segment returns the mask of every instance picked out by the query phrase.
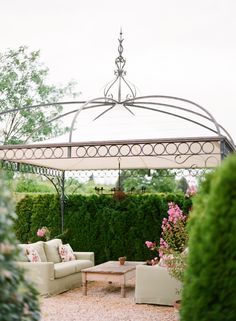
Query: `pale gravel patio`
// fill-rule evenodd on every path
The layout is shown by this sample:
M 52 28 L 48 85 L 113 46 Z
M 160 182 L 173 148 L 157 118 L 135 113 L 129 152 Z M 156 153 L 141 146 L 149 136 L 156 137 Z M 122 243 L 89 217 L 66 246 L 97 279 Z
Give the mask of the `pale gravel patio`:
M 175 317 L 174 308 L 154 305 L 140 304 L 134 304 L 134 280 L 130 281 L 126 291 L 126 298 L 120 298 L 120 287 L 117 286 L 99 282 L 91 282 L 88 286 L 88 296 L 83 296 L 82 287 L 72 290 L 56 296 L 41 299 L 41 321 L 113 321 L 176 321 Z

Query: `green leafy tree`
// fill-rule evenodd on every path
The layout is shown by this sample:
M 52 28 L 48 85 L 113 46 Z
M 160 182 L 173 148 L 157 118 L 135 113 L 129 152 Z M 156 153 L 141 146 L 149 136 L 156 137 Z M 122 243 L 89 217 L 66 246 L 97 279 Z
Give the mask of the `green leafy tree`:
M 179 189 L 185 194 L 189 186 L 187 181 L 185 177 L 181 177 L 181 178 L 177 183 L 177 188 Z
M 54 85 L 48 84 L 47 79 L 49 71 L 40 61 L 40 51 L 36 51 L 30 52 L 27 47 L 22 46 L 15 50 L 10 49 L 3 53 L 0 53 L 0 112 L 44 103 L 51 103 L 59 101 L 62 97 L 69 96 L 76 96 L 74 91 L 75 83 L 71 82 L 64 87 L 59 88 Z M 53 118 L 59 114 L 62 110 L 62 106 L 53 106 L 48 107 L 28 109 L 24 109 L 0 115 L 1 126 L 0 129 L 0 142 L 3 144 L 14 144 L 24 142 L 27 137 L 32 134 L 31 140 L 41 140 L 46 136 L 55 135 L 62 132 L 58 122 L 46 123 L 46 120 Z M 34 133 L 34 130 L 42 125 L 42 127 Z
M 137 170 L 129 170 L 121 171 L 120 180 L 120 188 L 126 192 L 139 191 L 144 187 L 147 188 L 149 184 L 148 177 L 149 171 L 144 169 L 139 169 Z M 118 179 L 116 185 L 117 190 L 119 187 L 119 179 Z
M 235 307 L 236 297 L 236 239 L 235 235 L 236 227 L 236 221 L 235 217 L 236 209 L 236 155 L 231 155 L 224 162 L 220 168 L 214 173 L 210 174 L 202 185 L 198 194 L 195 198 L 192 212 L 189 221 L 190 225 L 189 252 L 186 274 L 185 275 L 181 309 L 181 321 L 223 321 L 232 321 L 236 320 L 236 311 Z
M 151 182 L 150 180 L 151 191 L 154 192 L 174 192 L 176 189 L 176 185 L 175 174 L 173 174 L 170 170 L 166 169 L 158 169 L 160 170 L 155 170 L 152 175 Z
M 135 192 L 139 191 L 158 192 L 172 192 L 176 190 L 176 186 L 175 175 L 168 170 L 164 169 L 154 170 L 151 171 L 146 169 L 140 169 L 136 170 L 129 170 L 121 171 L 120 180 L 121 189 L 122 189 L 126 192 L 134 191 Z M 118 181 L 115 188 L 118 188 Z
M 40 315 L 39 304 L 36 290 L 33 287 L 25 278 L 23 271 L 17 267 L 16 262 L 18 257 L 17 242 L 13 230 L 13 220 L 15 220 L 15 215 L 11 200 L 11 195 L 6 187 L 1 176 L 0 181 L 0 290 L 0 321 L 7 321 L 11 320 L 18 321 L 36 321 L 40 319 Z
M 56 191 L 53 185 L 49 181 L 43 180 L 42 179 L 42 178 L 35 175 L 27 174 L 29 175 L 23 175 L 20 177 L 14 179 L 12 185 L 14 185 L 14 191 L 18 193 L 56 193 Z

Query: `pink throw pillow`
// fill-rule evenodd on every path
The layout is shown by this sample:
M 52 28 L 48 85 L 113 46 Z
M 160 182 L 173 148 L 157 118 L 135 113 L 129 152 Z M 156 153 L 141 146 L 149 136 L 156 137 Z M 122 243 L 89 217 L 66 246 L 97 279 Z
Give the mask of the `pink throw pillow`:
M 41 262 L 41 259 L 38 253 L 38 251 L 31 246 L 27 246 L 25 251 L 26 253 L 26 255 L 30 262 Z
M 74 260 L 76 260 L 75 256 L 71 247 L 69 244 L 64 244 L 59 246 L 59 254 L 61 258 L 62 262 L 66 262 Z

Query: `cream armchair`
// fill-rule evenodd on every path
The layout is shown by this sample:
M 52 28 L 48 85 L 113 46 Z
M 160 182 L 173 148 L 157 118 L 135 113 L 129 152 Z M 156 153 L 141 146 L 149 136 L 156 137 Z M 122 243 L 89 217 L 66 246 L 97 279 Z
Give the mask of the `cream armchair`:
M 136 268 L 136 273 L 135 296 L 135 303 L 142 303 L 164 305 L 173 305 L 174 301 L 180 299 L 180 295 L 176 292 L 181 289 L 181 283 L 169 275 L 168 271 L 166 267 L 162 267 L 158 265 L 151 266 L 145 265 L 138 265 Z

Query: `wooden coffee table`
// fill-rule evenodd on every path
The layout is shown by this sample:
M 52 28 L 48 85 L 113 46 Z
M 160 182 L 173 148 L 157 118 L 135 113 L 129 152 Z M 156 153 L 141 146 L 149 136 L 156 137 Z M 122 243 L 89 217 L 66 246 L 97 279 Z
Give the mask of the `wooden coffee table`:
M 136 265 L 142 264 L 146 264 L 146 262 L 126 261 L 124 265 L 120 265 L 119 261 L 108 261 L 108 262 L 88 268 L 81 270 L 82 274 L 83 295 L 87 295 L 87 281 L 100 281 L 114 283 L 118 283 L 121 287 L 121 297 L 125 297 L 125 293 L 126 281 L 130 280 L 130 279 L 135 277 Z

